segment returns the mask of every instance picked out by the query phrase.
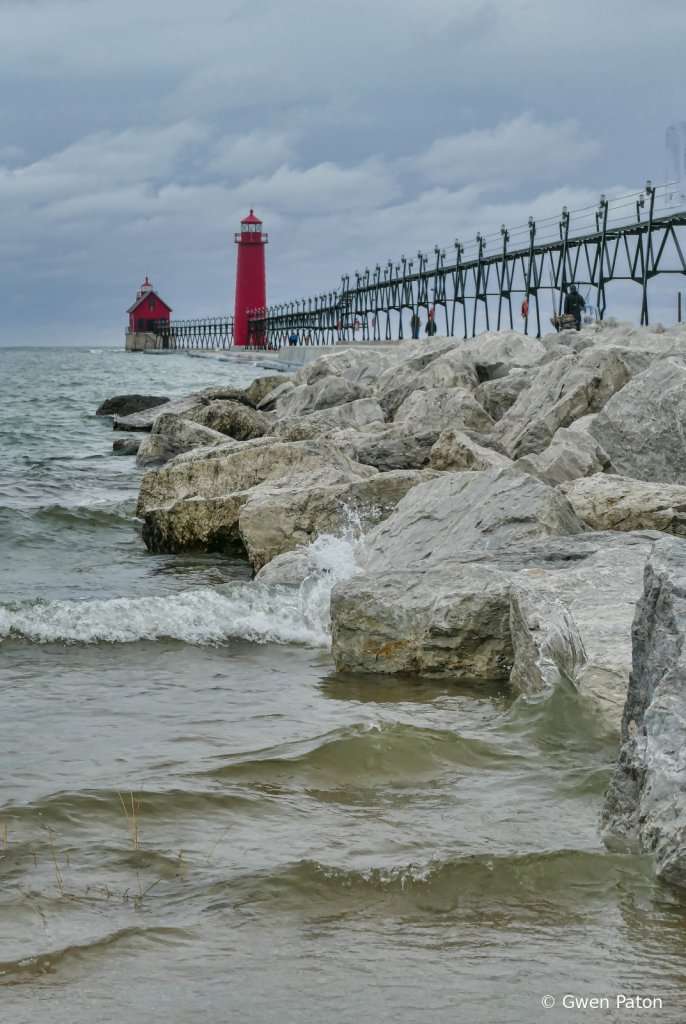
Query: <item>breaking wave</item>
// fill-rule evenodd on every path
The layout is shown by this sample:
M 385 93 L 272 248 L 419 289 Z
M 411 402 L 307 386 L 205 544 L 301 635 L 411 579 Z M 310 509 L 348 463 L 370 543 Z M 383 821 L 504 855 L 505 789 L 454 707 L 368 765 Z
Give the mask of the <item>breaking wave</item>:
M 264 584 L 256 582 L 238 582 L 187 590 L 181 594 L 133 598 L 122 597 L 106 600 L 68 601 L 30 601 L 0 604 L 0 637 L 18 636 L 40 643 L 59 641 L 89 643 L 100 641 L 124 643 L 169 638 L 196 645 L 218 644 L 235 637 L 257 642 L 297 643 L 312 647 L 328 647 L 330 643 L 330 594 L 335 583 L 362 571 L 355 564 L 351 540 L 323 536 L 308 548 L 313 571 L 301 584 Z

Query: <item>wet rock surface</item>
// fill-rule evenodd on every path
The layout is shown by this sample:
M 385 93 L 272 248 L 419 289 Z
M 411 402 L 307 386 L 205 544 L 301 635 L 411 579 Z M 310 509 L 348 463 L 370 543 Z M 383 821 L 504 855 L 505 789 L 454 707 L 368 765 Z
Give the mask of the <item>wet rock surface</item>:
M 633 626 L 633 666 L 622 722 L 622 745 L 618 763 L 603 809 L 604 832 L 609 845 L 625 846 L 654 855 L 657 875 L 678 886 L 686 886 L 686 636 L 686 542 L 676 538 L 665 538 L 656 543 L 646 565 L 643 592 L 637 606 Z
M 97 416 L 115 415 L 125 416 L 158 407 L 169 402 L 169 398 L 156 396 L 146 396 L 133 394 L 113 397 L 104 401 L 95 412 Z

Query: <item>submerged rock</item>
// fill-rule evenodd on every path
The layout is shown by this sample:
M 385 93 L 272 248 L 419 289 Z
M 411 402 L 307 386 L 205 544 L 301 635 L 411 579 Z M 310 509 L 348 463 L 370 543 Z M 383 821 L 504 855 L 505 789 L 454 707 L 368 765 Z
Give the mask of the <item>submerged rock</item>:
M 124 416 L 154 408 L 169 402 L 169 398 L 156 396 L 146 396 L 133 394 L 118 396 L 105 400 L 96 411 L 97 416 L 115 415 Z
M 608 476 L 603 475 L 578 480 L 560 485 L 561 491 L 566 495 L 578 516 L 594 530 L 615 530 L 622 531 L 645 530 L 655 530 L 686 537 L 686 486 L 651 483 L 614 475 Z
M 633 628 L 633 669 L 622 722 L 622 748 L 603 811 L 606 840 L 611 844 L 619 842 L 644 853 L 655 854 L 656 875 L 671 883 L 686 887 L 686 542 L 676 538 L 666 538 L 656 543 L 646 566 L 643 594 L 637 607 Z

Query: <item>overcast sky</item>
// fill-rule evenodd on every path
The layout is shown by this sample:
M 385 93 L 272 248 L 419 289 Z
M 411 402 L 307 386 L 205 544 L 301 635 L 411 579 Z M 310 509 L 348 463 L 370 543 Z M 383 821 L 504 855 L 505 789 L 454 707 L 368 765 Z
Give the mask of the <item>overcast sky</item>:
M 621 194 L 665 178 L 665 128 L 686 118 L 682 49 L 686 33 L 684 0 L 493 0 L 340 0 L 336 3 L 272 0 L 0 0 L 0 294 L 2 305 L 0 344 L 122 344 L 126 310 L 146 274 L 179 318 L 232 313 L 235 264 L 234 230 L 252 205 L 267 230 L 267 301 L 290 300 L 338 286 L 341 274 L 460 239 L 539 217 L 597 202 L 600 193 Z

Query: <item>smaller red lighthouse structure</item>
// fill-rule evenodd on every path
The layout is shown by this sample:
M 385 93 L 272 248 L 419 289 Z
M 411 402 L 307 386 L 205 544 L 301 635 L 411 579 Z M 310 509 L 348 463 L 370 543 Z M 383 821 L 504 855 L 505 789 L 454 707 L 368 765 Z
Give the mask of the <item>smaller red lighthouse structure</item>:
M 157 326 L 168 326 L 171 309 L 154 291 L 147 277 L 137 294 L 136 300 L 127 311 L 129 318 L 129 333 L 147 332 L 155 333 Z
M 245 346 L 248 339 L 248 311 L 266 307 L 265 245 L 268 241 L 268 236 L 262 232 L 262 222 L 255 217 L 251 208 L 249 215 L 241 221 L 241 231 L 235 234 L 235 241 L 238 245 L 234 322 L 234 346 Z

